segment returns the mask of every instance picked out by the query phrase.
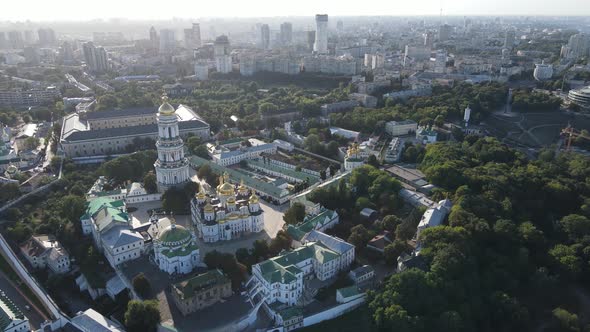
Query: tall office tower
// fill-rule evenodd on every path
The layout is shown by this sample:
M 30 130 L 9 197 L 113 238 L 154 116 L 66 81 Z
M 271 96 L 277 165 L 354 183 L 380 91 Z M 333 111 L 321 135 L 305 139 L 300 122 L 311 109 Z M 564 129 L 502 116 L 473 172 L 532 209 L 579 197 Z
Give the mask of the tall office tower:
M 337 28 L 338 33 L 342 33 L 344 29 L 343 23 L 340 19 L 338 22 L 337 20 L 336 30 Z
M 214 43 L 214 56 L 216 64 L 216 70 L 221 73 L 230 73 L 232 70 L 232 63 L 230 45 L 229 41 L 227 36 L 223 35 L 218 37 L 217 37 Z
M 201 43 L 200 32 L 200 27 L 198 23 L 193 23 L 192 28 L 188 29 L 184 29 L 184 37 L 185 47 L 188 49 L 192 49 L 200 47 Z
M 91 42 L 87 42 L 83 44 L 83 52 L 87 67 L 89 68 L 89 70 L 95 73 L 105 73 L 108 69 L 108 60 L 106 52 L 103 47 L 97 47 Z
M 48 46 L 55 45 L 57 41 L 55 33 L 53 29 L 49 28 L 43 28 L 38 30 L 38 32 L 39 44 L 43 46 Z
M 201 38 L 200 24 L 198 23 L 193 23 L 192 26 L 192 30 L 193 34 L 192 35 L 193 37 L 194 47 L 200 47 L 202 43 Z
M 266 50 L 270 48 L 270 29 L 268 24 L 263 24 L 260 26 L 259 33 L 259 44 L 261 48 Z
M 313 51 L 319 54 L 328 54 L 328 14 L 316 14 L 316 29 L 314 46 L 313 47 Z
M 452 32 L 452 28 L 450 25 L 446 24 L 439 26 L 439 31 L 438 40 L 442 42 L 442 41 L 446 41 L 450 39 Z
M 292 24 L 289 22 L 285 22 L 280 25 L 280 40 L 283 45 L 287 45 L 291 44 L 292 40 Z
M 174 30 L 168 29 L 161 29 L 160 31 L 159 44 L 159 53 L 162 54 L 171 54 L 175 51 L 176 45 L 175 34 Z
M 589 52 L 590 44 L 590 36 L 583 33 L 579 33 L 571 36 L 567 45 L 569 49 L 568 56 L 570 58 L 577 58 L 587 56 Z
M 35 43 L 35 39 L 34 34 L 32 30 L 25 30 L 24 33 L 24 41 L 25 45 L 32 45 Z
M 434 34 L 432 31 L 428 31 L 423 34 L 424 41 L 423 45 L 425 46 L 432 47 L 434 39 Z
M 24 43 L 22 33 L 19 31 L 14 30 L 8 32 L 9 47 L 13 49 L 21 49 L 24 47 Z
M 152 26 L 149 31 L 149 36 L 151 47 L 154 50 L 158 50 L 159 46 L 159 41 L 158 34 L 155 28 L 155 27 Z
M 61 59 L 64 64 L 69 64 L 73 62 L 74 62 L 74 57 L 73 48 L 70 42 L 66 41 L 61 46 L 59 50 L 59 54 Z
M 0 49 L 3 49 L 8 47 L 8 43 L 7 41 L 5 32 L 1 31 L 0 32 Z
M 308 48 L 311 52 L 313 50 L 315 42 L 315 38 L 316 32 L 314 31 L 307 31 L 307 40 Z
M 505 31 L 504 48 L 512 49 L 513 48 L 516 36 L 516 33 L 514 29 L 509 29 Z

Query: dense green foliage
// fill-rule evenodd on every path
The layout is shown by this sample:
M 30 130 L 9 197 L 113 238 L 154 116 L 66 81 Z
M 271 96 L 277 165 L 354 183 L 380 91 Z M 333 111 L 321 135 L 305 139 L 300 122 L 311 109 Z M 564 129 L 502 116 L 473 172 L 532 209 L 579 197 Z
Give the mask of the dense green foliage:
M 104 175 L 118 183 L 123 183 L 127 181 L 135 181 L 142 182 L 146 173 L 154 169 L 153 165 L 157 158 L 157 152 L 154 150 L 148 150 L 146 151 L 142 151 L 113 159 L 102 164 L 97 173 Z
M 436 143 L 428 146 L 421 167 L 431 182 L 443 189 L 438 195 L 450 197 L 454 203 L 447 225 L 426 229 L 419 235 L 422 245 L 421 256 L 429 266 L 426 271 L 411 269 L 394 275 L 384 285 L 383 289 L 370 295 L 370 306 L 376 328 L 380 330 L 411 331 L 500 331 L 533 330 L 535 325 L 547 322 L 546 312 L 563 304 L 567 294 L 556 295 L 564 286 L 587 280 L 590 256 L 590 159 L 581 155 L 565 153 L 555 157 L 551 151 L 544 152 L 539 160 L 529 161 L 521 154 L 503 145 L 493 138 L 477 138 L 468 136 L 463 143 Z M 560 312 L 555 313 L 564 324 L 574 319 Z M 586 292 L 583 288 L 574 288 L 573 292 Z
M 128 332 L 149 332 L 156 331 L 161 319 L 157 300 L 149 300 L 145 301 L 131 300 L 128 304 L 124 317 L 125 325 Z
M 552 95 L 540 92 L 531 92 L 524 90 L 516 90 L 513 94 L 513 101 L 512 106 L 515 111 L 530 112 L 557 111 L 561 103 L 561 99 Z
M 506 101 L 507 87 L 498 83 L 476 84 L 461 83 L 451 88 L 439 86 L 433 88 L 433 95 L 428 97 L 420 97 L 412 98 L 404 103 L 387 103 L 386 107 L 374 109 L 357 108 L 351 112 L 343 113 L 335 113 L 330 115 L 332 125 L 348 129 L 370 133 L 374 131 L 382 131 L 386 121 L 411 119 L 423 125 L 429 125 L 446 120 L 457 120 L 462 118 L 464 109 L 468 106 L 472 109 L 472 119 L 475 124 L 486 115 L 500 107 Z

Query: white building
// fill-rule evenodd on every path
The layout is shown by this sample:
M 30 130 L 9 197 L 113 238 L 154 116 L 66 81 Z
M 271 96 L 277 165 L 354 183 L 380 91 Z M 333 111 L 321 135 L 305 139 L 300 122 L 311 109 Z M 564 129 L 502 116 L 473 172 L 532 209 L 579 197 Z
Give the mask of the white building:
M 89 200 L 100 197 L 115 200 L 124 200 L 126 204 L 131 204 L 158 200 L 162 197 L 160 193 L 149 194 L 144 187 L 142 183 L 136 182 L 130 183 L 127 187 L 117 188 L 110 190 L 105 190 L 104 188 L 108 181 L 105 176 L 100 176 L 86 194 L 86 199 Z
M 209 71 L 209 67 L 207 63 L 203 62 L 198 62 L 194 64 L 195 78 L 202 81 L 208 79 Z
M 2 319 L 0 321 L 0 330 L 4 332 L 27 332 L 31 330 L 31 328 L 28 319 L 21 311 L 4 292 L 5 291 L 0 291 L 0 314 L 2 315 Z
M 351 169 L 357 168 L 365 164 L 369 154 L 362 154 L 358 144 L 354 142 L 348 149 L 346 155 L 344 159 L 344 167 L 346 171 L 353 170 Z
M 214 56 L 216 64 L 216 69 L 218 72 L 226 74 L 231 72 L 233 68 L 232 67 L 232 63 L 230 45 L 228 37 L 224 35 L 217 37 L 214 43 Z
M 63 246 L 51 235 L 38 235 L 32 237 L 20 246 L 21 252 L 30 264 L 35 268 L 49 268 L 53 273 L 60 274 L 69 272 L 70 268 L 70 256 Z
M 79 329 L 84 332 L 125 332 L 124 328 L 112 321 L 93 309 L 90 308 L 83 312 L 78 312 L 75 317 L 71 318 L 71 323 Z
M 419 126 L 416 132 L 416 138 L 420 143 L 425 144 L 434 143 L 437 141 L 438 133 L 430 128 L 425 127 L 423 126 Z
M 541 64 L 535 64 L 535 68 L 533 74 L 534 78 L 539 81 L 547 80 L 551 78 L 553 75 L 553 66 L 550 64 L 546 64 L 543 60 Z
M 315 18 L 316 22 L 315 43 L 314 41 L 313 50 L 314 52 L 320 54 L 328 54 L 328 14 L 317 14 Z
M 200 258 L 199 249 L 196 245 L 196 238 L 194 234 L 181 225 L 176 225 L 176 223 L 168 218 L 162 218 L 156 222 L 162 226 L 167 225 L 160 232 L 159 228 L 155 233 L 154 243 L 153 247 L 155 262 L 161 270 L 171 274 L 187 274 L 200 264 Z
M 385 126 L 385 130 L 389 135 L 394 136 L 400 136 L 412 134 L 416 132 L 417 128 L 417 122 L 410 120 L 405 120 L 403 121 L 393 121 L 387 122 Z
M 184 144 L 179 132 L 178 120 L 174 107 L 167 102 L 167 97 L 164 97 L 164 103 L 159 107 L 157 116 L 158 132 L 158 139 L 156 143 L 158 158 L 154 165 L 155 168 L 159 191 L 162 192 L 169 188 L 183 185 L 189 181 L 189 163 L 184 154 Z
M 305 237 L 303 246 L 289 252 L 252 266 L 252 277 L 246 284 L 249 296 L 253 299 L 261 298 L 268 305 L 278 302 L 291 306 L 296 305 L 304 290 L 303 278 L 315 278 L 324 281 L 336 276 L 341 271 L 348 269 L 355 256 L 355 247 L 342 240 L 314 230 Z
M 418 238 L 420 234 L 424 229 L 441 225 L 445 218 L 450 212 L 452 207 L 452 201 L 446 199 L 439 202 L 435 206 L 430 208 L 426 210 L 421 219 L 417 228 L 416 238 L 417 236 Z
M 214 242 L 234 239 L 248 234 L 261 232 L 264 228 L 264 219 L 263 210 L 260 208 L 258 196 L 254 193 L 251 194 L 247 187 L 242 183 L 238 188 L 228 182 L 229 178 L 226 172 L 223 177 L 220 177 L 220 183 L 216 190 L 216 196 L 207 195 L 201 190 L 191 202 L 191 210 L 192 220 L 197 230 L 198 236 L 205 242 Z
M 84 215 L 80 217 L 82 230 L 85 235 L 92 235 L 95 245 L 105 256 L 111 265 L 114 267 L 124 262 L 135 259 L 140 257 L 144 248 L 144 239 L 142 235 L 132 229 L 133 221 L 133 217 L 126 212 L 126 205 L 124 201 L 120 200 L 113 200 L 101 197 L 89 201 Z
M 250 146 L 240 145 L 238 149 L 231 150 L 226 147 L 219 145 L 214 145 L 210 143 L 207 143 L 207 147 L 208 153 L 211 157 L 213 162 L 222 166 L 227 166 L 237 164 L 242 160 L 258 158 L 262 153 L 275 154 L 277 150 L 277 145 L 274 143 L 268 143 L 255 139 L 249 139 Z

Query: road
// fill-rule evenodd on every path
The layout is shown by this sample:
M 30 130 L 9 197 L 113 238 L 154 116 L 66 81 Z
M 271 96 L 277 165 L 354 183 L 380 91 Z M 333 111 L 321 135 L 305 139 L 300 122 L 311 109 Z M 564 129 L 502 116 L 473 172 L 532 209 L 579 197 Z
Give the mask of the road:
M 0 290 L 4 291 L 7 296 L 11 299 L 24 314 L 29 320 L 32 330 L 39 329 L 42 323 L 46 320 L 44 314 L 37 310 L 33 304 L 28 301 L 24 295 L 12 281 L 8 279 L 3 272 L 0 272 Z M 25 305 L 28 305 L 31 309 L 26 311 Z

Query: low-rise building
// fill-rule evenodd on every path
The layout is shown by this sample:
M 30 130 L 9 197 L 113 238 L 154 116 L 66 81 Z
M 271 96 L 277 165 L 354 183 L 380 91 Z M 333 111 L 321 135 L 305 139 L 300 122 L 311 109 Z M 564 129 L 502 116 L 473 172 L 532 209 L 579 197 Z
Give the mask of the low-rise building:
M 375 271 L 371 266 L 367 265 L 363 265 L 363 266 L 357 268 L 350 271 L 348 275 L 351 280 L 356 284 L 362 284 L 370 282 L 374 279 L 375 275 Z
M 420 143 L 425 144 L 433 143 L 437 142 L 438 133 L 436 131 L 426 127 L 420 126 L 416 131 L 416 138 Z
M 295 241 L 301 241 L 307 234 L 313 230 L 323 232 L 333 227 L 339 223 L 339 216 L 337 212 L 329 209 L 321 208 L 318 214 L 307 215 L 301 223 L 297 225 L 287 225 L 286 231 L 291 237 Z
M 399 161 L 400 160 L 403 149 L 403 141 L 396 137 L 394 137 L 387 148 L 384 158 L 384 161 L 388 163 L 395 163 Z
M 30 331 L 31 329 L 28 318 L 21 311 L 14 303 L 4 292 L 0 290 L 0 315 L 3 317 L 0 320 L 0 330 L 4 332 L 23 332 Z
M 347 303 L 354 300 L 362 297 L 365 296 L 365 293 L 361 292 L 357 285 L 353 285 L 348 287 L 337 289 L 336 294 L 336 299 L 337 303 Z
M 239 148 L 232 150 L 224 146 L 208 143 L 207 146 L 208 152 L 214 162 L 222 166 L 227 166 L 237 164 L 243 160 L 257 158 L 263 153 L 267 153 L 272 154 L 276 153 L 277 147 L 275 143 L 268 143 L 255 139 L 249 139 L 250 146 L 240 145 Z
M 83 233 L 86 235 L 92 235 L 95 245 L 99 251 L 103 252 L 110 264 L 114 267 L 127 261 L 139 258 L 143 252 L 144 244 L 144 237 L 140 233 L 135 231 L 132 226 L 134 223 L 131 215 L 127 213 L 127 208 L 125 202 L 121 200 L 114 200 L 100 197 L 88 201 L 85 213 L 80 218 Z
M 171 274 L 186 274 L 191 272 L 200 264 L 200 258 L 199 249 L 196 244 L 196 239 L 195 235 L 184 227 L 175 223 L 173 219 L 165 218 L 156 221 L 159 223 L 164 223 L 169 224 L 162 231 L 158 231 L 154 240 L 153 249 L 155 262 L 161 270 Z
M 430 208 L 426 210 L 418 224 L 416 236 L 418 238 L 420 234 L 424 229 L 441 225 L 446 217 L 450 213 L 452 206 L 452 202 L 447 199 L 439 201 L 435 206 Z
M 49 268 L 53 273 L 60 274 L 69 272 L 70 268 L 70 256 L 66 250 L 56 239 L 53 235 L 36 235 L 38 236 L 33 236 L 20 246 L 21 252 L 30 264 L 35 268 Z
M 210 306 L 218 302 L 222 299 L 232 295 L 231 282 L 218 268 L 193 277 L 181 282 L 172 285 L 172 298 L 176 306 L 184 316 Z
M 84 332 L 123 332 L 125 331 L 123 327 L 107 318 L 98 312 L 91 308 L 83 312 L 81 311 L 76 314 L 76 316 L 71 319 L 71 323 L 77 328 Z
M 393 121 L 387 122 L 385 126 L 385 130 L 389 135 L 394 136 L 400 136 L 414 134 L 417 130 L 418 125 L 415 121 L 409 120 L 405 120 L 403 121 Z
M 355 252 L 354 246 L 342 240 L 317 231 L 313 230 L 302 240 L 304 244 L 300 247 L 293 250 L 252 266 L 252 277 L 245 286 L 249 287 L 248 293 L 252 299 L 260 295 L 267 305 L 279 302 L 293 307 L 302 295 L 304 290 L 303 279 L 312 276 L 322 281 L 335 277 L 339 272 L 347 269 L 354 260 Z

